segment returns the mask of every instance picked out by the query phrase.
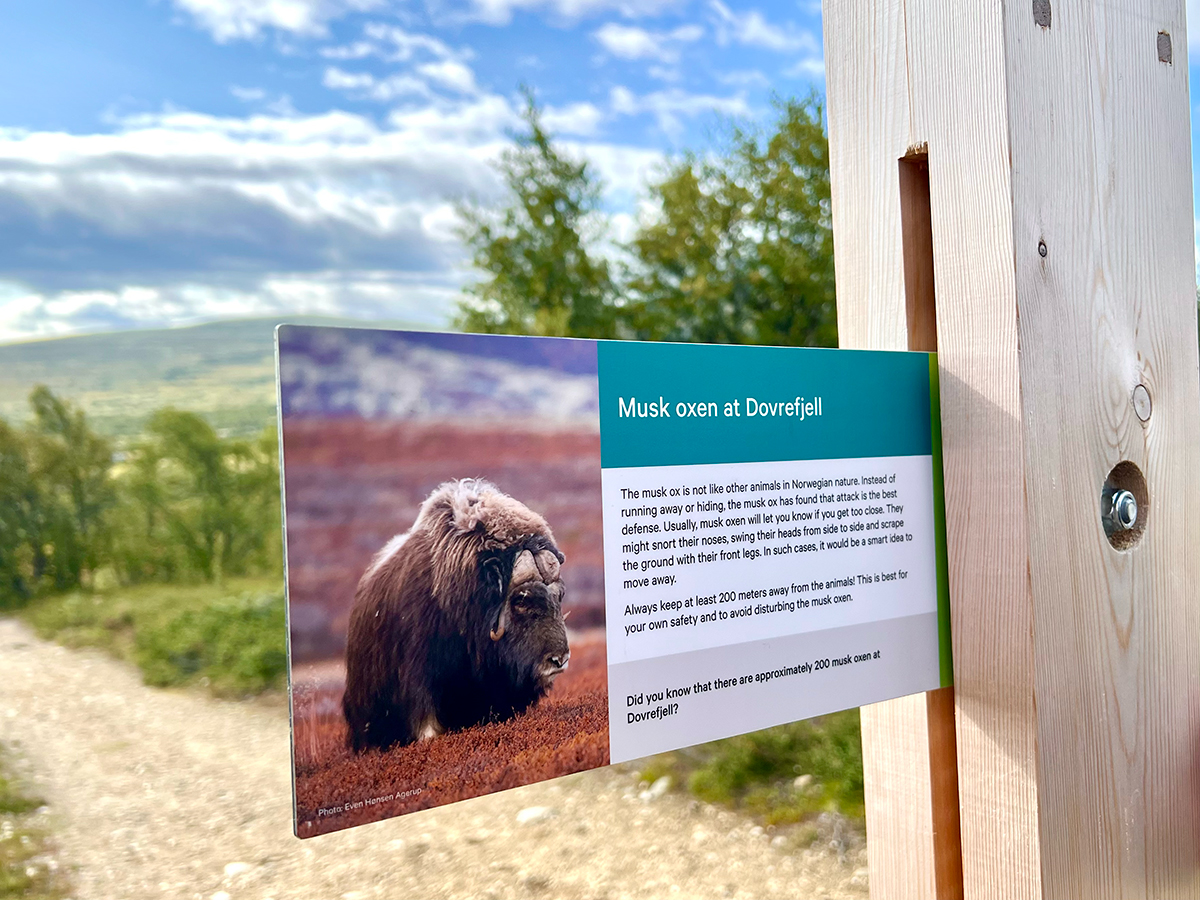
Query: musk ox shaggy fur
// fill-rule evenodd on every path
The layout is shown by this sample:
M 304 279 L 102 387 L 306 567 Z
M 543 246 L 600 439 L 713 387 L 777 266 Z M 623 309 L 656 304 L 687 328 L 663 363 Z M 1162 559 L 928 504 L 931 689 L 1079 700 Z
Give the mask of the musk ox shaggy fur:
M 349 622 L 346 655 L 347 671 L 343 707 L 353 751 L 385 748 L 477 724 L 507 719 L 537 703 L 567 666 L 570 655 L 561 607 L 564 591 L 559 568 L 564 559 L 544 518 L 483 480 L 465 479 L 443 483 L 424 501 L 412 529 L 394 538 L 378 553 L 359 582 Z

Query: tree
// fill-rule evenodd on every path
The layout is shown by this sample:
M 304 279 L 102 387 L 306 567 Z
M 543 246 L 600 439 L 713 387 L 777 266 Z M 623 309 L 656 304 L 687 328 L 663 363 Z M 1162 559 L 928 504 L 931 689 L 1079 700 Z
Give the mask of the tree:
M 616 337 L 614 291 L 607 261 L 588 246 L 599 237 L 601 186 L 587 162 L 573 160 L 556 148 L 541 122 L 540 110 L 529 92 L 523 117 L 527 130 L 514 135 L 515 146 L 503 153 L 498 167 L 509 190 L 509 205 L 498 214 L 470 205 L 459 210 L 465 224 L 460 234 L 472 253 L 474 265 L 490 277 L 467 288 L 471 299 L 460 302 L 456 325 L 466 330 L 499 333 Z
M 33 551 L 34 523 L 39 505 L 38 492 L 28 466 L 28 447 L 23 435 L 0 418 L 0 610 L 17 606 L 29 599 L 33 590 Z
M 48 571 L 56 588 L 63 589 L 79 585 L 85 571 L 94 571 L 102 557 L 105 538 L 105 511 L 115 503 L 115 491 L 111 480 L 112 450 L 110 443 L 89 428 L 84 411 L 57 397 L 44 384 L 32 390 L 29 400 L 34 416 L 28 437 L 29 469 L 37 491 L 37 502 L 31 511 L 28 527 L 33 548 L 35 582 Z
M 773 130 L 768 136 L 749 128 L 734 128 L 726 152 L 716 157 L 684 156 L 650 191 L 660 210 L 658 217 L 641 228 L 632 242 L 633 263 L 622 317 L 632 335 L 639 339 L 828 346 L 836 345 L 836 331 L 828 159 L 822 107 L 816 99 L 781 101 Z
M 279 528 L 278 476 L 273 435 L 265 435 L 256 442 L 222 439 L 202 417 L 190 412 L 167 408 L 157 411 L 148 422 L 148 438 L 138 447 L 124 483 L 130 504 L 138 513 L 131 517 L 134 538 L 143 529 L 152 546 L 182 549 L 182 560 L 162 553 L 143 555 L 125 553 L 130 577 L 172 577 L 185 568 L 216 582 L 225 575 L 243 574 L 254 568 L 273 568 L 267 558 Z

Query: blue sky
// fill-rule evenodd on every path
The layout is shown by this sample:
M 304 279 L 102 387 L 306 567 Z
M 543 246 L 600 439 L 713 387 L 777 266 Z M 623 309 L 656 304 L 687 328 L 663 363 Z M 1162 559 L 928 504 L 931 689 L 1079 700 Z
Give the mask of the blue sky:
M 535 89 L 551 128 L 570 149 L 589 158 L 605 180 L 615 239 L 630 234 L 640 214 L 639 195 L 667 153 L 707 145 L 725 117 L 767 120 L 772 92 L 790 96 L 824 90 L 819 5 L 814 0 L 122 0 L 44 0 L 5 4 L 0 60 L 0 341 L 104 329 L 170 325 L 227 316 L 308 313 L 405 319 L 442 325 L 470 272 L 455 233 L 455 204 L 467 198 L 489 203 L 502 197 L 493 164 L 517 121 L 522 83 Z M 1200 25 L 1200 0 L 1188 0 L 1189 18 Z M 1189 61 L 1200 61 L 1200 41 L 1191 41 Z

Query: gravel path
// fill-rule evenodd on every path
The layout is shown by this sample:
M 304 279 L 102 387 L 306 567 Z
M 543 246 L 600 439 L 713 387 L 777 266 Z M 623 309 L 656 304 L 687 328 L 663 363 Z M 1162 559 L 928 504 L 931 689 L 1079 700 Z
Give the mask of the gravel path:
M 738 897 L 841 900 L 866 896 L 862 853 L 841 864 L 831 850 L 789 852 L 743 818 L 673 793 L 643 800 L 630 773 L 607 768 L 301 842 L 291 835 L 288 728 L 283 704 L 221 702 L 195 692 L 149 690 L 131 668 L 93 651 L 72 651 L 38 640 L 24 625 L 0 618 L 0 739 L 26 757 L 49 804 L 62 864 L 71 870 L 77 898 L 198 898 L 202 900 L 443 897 L 532 898 Z

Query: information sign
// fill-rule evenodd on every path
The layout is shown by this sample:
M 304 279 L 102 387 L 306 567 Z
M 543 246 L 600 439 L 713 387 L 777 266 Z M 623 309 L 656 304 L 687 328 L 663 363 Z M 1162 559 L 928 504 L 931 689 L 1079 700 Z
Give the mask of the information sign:
M 949 684 L 950 668 L 936 359 L 922 353 L 625 342 L 280 326 L 278 360 L 288 590 L 297 834 L 308 836 L 613 762 L 619 762 Z

